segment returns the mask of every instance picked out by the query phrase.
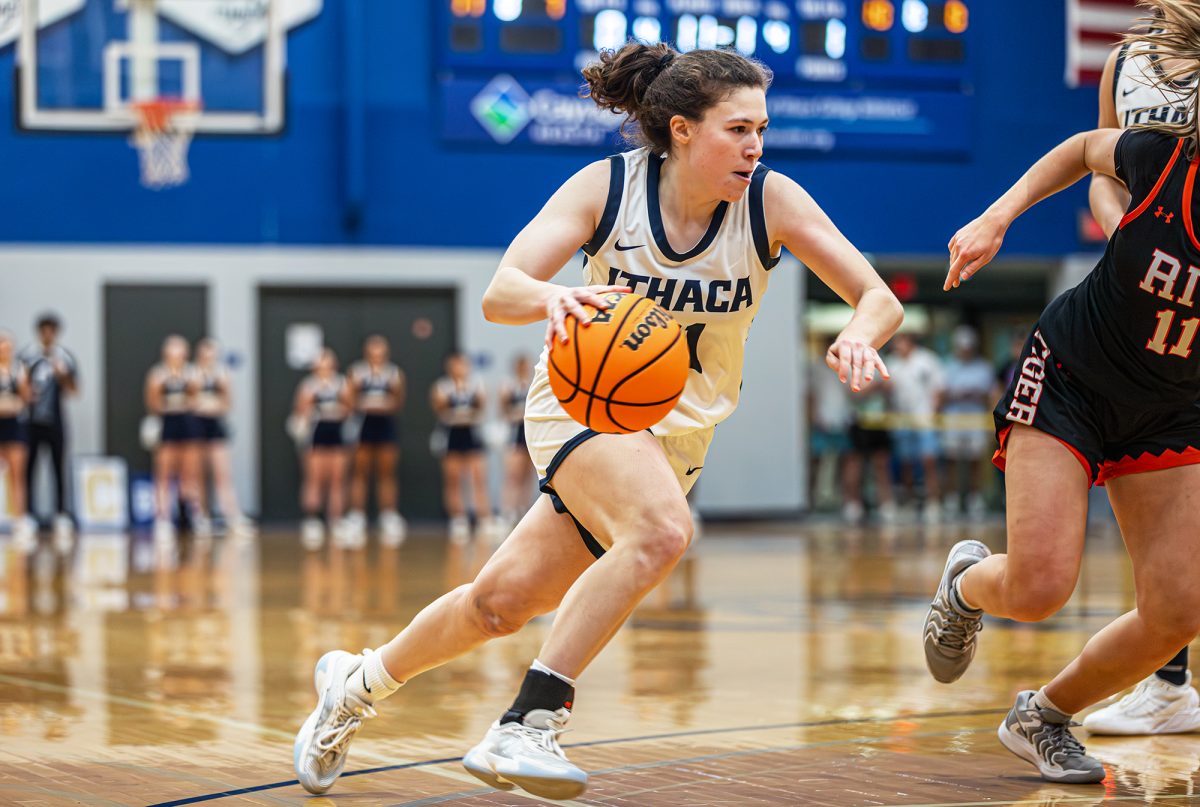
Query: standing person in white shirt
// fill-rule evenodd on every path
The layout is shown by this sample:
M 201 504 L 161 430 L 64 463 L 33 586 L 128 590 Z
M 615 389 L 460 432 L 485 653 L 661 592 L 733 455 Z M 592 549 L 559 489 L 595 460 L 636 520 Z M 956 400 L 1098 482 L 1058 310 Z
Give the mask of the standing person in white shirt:
M 919 345 L 911 333 L 896 334 L 893 343 L 893 352 L 886 360 L 892 374 L 891 383 L 892 411 L 898 426 L 892 433 L 895 455 L 904 468 L 903 478 L 914 488 L 916 466 L 920 465 L 924 476 L 925 498 L 921 516 L 926 523 L 939 523 L 941 516 L 938 464 L 939 446 L 935 423 L 944 387 L 941 362 L 935 353 Z
M 967 484 L 964 500 L 966 512 L 973 518 L 980 518 L 986 509 L 981 490 L 983 459 L 989 445 L 994 446 L 990 426 L 990 414 L 993 404 L 991 396 L 995 381 L 995 372 L 991 364 L 978 354 L 978 334 L 970 326 L 960 325 L 952 334 L 953 356 L 946 360 L 944 367 L 945 383 L 942 410 L 945 426 L 942 436 L 942 446 L 947 462 L 947 480 L 944 507 L 949 514 L 958 513 L 962 479 L 965 473 Z

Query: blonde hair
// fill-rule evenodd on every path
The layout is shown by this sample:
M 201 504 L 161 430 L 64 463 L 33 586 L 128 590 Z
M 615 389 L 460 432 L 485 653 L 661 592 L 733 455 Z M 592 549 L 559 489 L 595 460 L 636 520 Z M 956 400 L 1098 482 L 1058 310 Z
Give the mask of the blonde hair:
M 1197 73 L 1200 69 L 1200 4 L 1193 0 L 1139 0 L 1138 5 L 1148 10 L 1151 16 L 1139 20 L 1139 28 L 1123 36 L 1123 43 L 1128 47 L 1126 59 L 1141 56 L 1156 60 L 1159 66 L 1153 86 L 1158 89 L 1182 95 L 1186 98 L 1189 115 L 1185 120 L 1177 122 L 1149 122 L 1133 124 L 1130 128 L 1149 129 L 1185 139 L 1189 157 L 1195 156 L 1200 138 L 1200 92 L 1198 92 Z

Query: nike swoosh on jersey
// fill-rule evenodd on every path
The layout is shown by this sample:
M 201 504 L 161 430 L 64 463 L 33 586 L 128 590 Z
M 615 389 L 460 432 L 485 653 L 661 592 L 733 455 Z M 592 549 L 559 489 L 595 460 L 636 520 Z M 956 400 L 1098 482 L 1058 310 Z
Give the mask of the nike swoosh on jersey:
M 1137 91 L 1137 87 L 1128 89 L 1122 91 L 1122 97 L 1125 97 Z
M 645 246 L 644 244 L 640 245 L 624 246 L 618 241 L 614 247 L 619 251 L 626 251 L 643 247 Z
M 701 469 L 705 466 L 697 466 L 695 467 L 689 467 L 685 473 L 686 476 L 690 476 Z

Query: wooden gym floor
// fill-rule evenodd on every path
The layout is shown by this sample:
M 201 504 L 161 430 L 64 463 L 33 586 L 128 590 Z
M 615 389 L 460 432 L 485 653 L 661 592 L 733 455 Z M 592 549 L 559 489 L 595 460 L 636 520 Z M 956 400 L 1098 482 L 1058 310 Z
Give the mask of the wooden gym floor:
M 1110 768 L 1102 786 L 1049 785 L 999 745 L 994 731 L 1017 689 L 1038 686 L 1071 657 L 1095 629 L 1131 606 L 1134 591 L 1116 533 L 1102 525 L 1090 530 L 1088 556 L 1077 594 L 1064 612 L 1038 627 L 989 620 L 974 667 L 954 687 L 935 684 L 925 671 L 919 630 L 949 544 L 969 533 L 1001 548 L 1002 525 L 857 530 L 809 524 L 711 526 L 667 585 L 651 596 L 581 680 L 567 753 L 593 776 L 580 805 L 1085 805 L 1105 803 L 1195 803 L 1200 736 L 1091 740 L 1088 748 Z M 295 783 L 290 762 L 293 733 L 313 706 L 312 665 L 325 649 L 379 646 L 434 596 L 470 577 L 485 551 L 451 551 L 440 534 L 418 534 L 399 550 L 303 552 L 294 534 L 274 533 L 245 546 L 218 541 L 208 553 L 184 546 L 179 564 L 158 562 L 148 538 L 88 536 L 65 567 L 48 548 L 25 560 L 0 542 L 0 805 L 37 805 L 527 805 L 537 799 L 485 789 L 456 762 L 510 701 L 549 624 L 542 621 L 410 683 L 385 703 L 356 739 L 344 776 L 326 797 L 310 797 Z

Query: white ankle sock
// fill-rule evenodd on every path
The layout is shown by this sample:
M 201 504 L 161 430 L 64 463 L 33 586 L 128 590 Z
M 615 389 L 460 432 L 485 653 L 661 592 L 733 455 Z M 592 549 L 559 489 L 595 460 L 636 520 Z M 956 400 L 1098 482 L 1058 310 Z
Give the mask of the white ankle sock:
M 1035 694 L 1031 700 L 1034 705 L 1040 709 L 1048 709 L 1069 718 L 1072 715 L 1061 709 L 1052 702 L 1046 694 L 1045 687 L 1041 687 Z
M 531 669 L 551 675 L 567 683 L 572 687 L 576 685 L 575 679 L 570 678 L 551 669 L 536 658 L 531 665 Z
M 962 570 L 954 579 L 952 583 L 955 595 L 962 606 L 969 610 L 976 611 L 980 609 L 968 602 L 963 594 L 961 586 L 963 578 L 967 570 Z
M 347 680 L 347 691 L 368 703 L 375 703 L 393 694 L 404 683 L 395 681 L 383 665 L 381 653 L 377 650 L 365 652 L 362 666 Z

